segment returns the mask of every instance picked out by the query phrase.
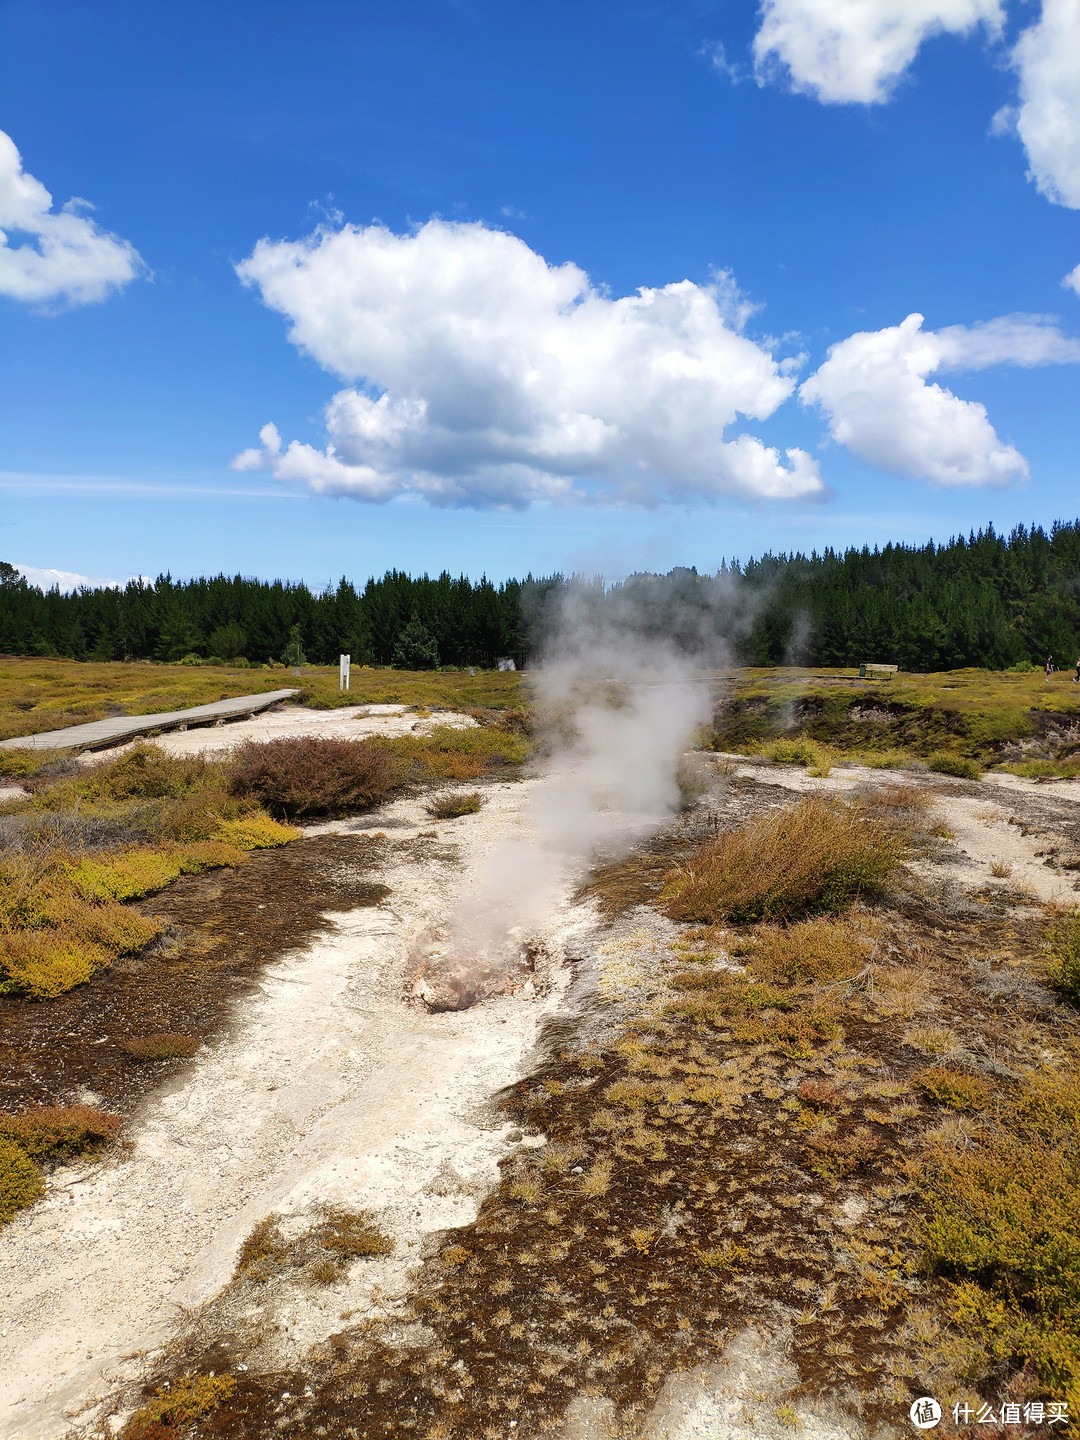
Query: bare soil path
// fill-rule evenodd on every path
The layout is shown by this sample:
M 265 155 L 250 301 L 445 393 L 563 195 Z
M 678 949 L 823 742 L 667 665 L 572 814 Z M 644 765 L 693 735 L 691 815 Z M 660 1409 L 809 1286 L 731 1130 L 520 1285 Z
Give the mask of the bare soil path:
M 483 811 L 432 831 L 431 822 L 416 800 L 390 806 L 367 825 L 344 827 L 358 845 L 370 845 L 376 821 L 384 834 L 379 880 L 390 888 L 385 901 L 336 914 L 317 939 L 270 964 L 236 1010 L 232 1032 L 202 1052 L 169 1087 L 150 1096 L 131 1121 L 129 1149 L 103 1165 L 70 1167 L 53 1174 L 45 1200 L 7 1227 L 0 1245 L 0 1436 L 5 1440 L 46 1440 L 91 1429 L 114 1386 L 140 1373 L 183 1318 L 229 1281 L 240 1243 L 270 1212 L 300 1218 L 324 1203 L 369 1207 L 398 1242 L 395 1256 L 364 1266 L 353 1282 L 318 1290 L 278 1320 L 278 1363 L 287 1363 L 338 1326 L 341 1309 L 360 1312 L 404 1290 L 426 1233 L 471 1220 L 480 1194 L 494 1183 L 511 1124 L 487 1110 L 487 1099 L 520 1075 L 555 991 L 536 986 L 468 1013 L 433 1015 L 402 1000 L 412 938 L 437 923 L 485 850 L 516 827 L 527 783 L 489 786 Z M 425 1193 L 433 1181 L 452 1172 L 455 1181 Z

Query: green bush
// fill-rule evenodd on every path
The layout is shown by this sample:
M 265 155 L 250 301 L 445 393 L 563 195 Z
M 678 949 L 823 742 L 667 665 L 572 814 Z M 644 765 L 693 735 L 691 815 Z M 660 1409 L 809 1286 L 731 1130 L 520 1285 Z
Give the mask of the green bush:
M 927 761 L 927 768 L 933 772 L 971 780 L 979 780 L 983 772 L 975 761 L 948 752 L 939 752 L 930 756 Z

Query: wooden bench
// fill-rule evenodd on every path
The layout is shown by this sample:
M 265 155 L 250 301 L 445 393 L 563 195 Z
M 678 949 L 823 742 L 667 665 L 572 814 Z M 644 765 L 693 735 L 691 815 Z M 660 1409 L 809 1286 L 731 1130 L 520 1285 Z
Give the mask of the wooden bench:
M 889 678 L 897 673 L 899 667 L 894 664 L 884 664 L 862 663 L 859 668 L 859 678 Z

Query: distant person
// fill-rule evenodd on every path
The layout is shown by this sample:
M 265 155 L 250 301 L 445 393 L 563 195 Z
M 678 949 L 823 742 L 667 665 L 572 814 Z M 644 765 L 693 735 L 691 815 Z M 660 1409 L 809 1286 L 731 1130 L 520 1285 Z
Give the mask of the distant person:
M 1080 683 L 1080 656 L 1078 656 L 1075 667 L 1074 683 Z
M 1048 682 L 1055 668 L 1052 653 L 1047 656 L 1045 664 L 1045 680 Z

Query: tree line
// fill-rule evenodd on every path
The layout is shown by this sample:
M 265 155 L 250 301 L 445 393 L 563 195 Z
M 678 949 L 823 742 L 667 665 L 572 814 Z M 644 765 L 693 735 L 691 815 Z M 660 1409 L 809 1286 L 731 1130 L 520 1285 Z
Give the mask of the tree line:
M 321 593 L 301 584 L 223 576 L 177 581 L 167 575 L 117 588 L 84 588 L 70 594 L 33 587 L 10 565 L 0 564 L 0 652 L 91 660 L 132 659 L 334 663 L 346 651 L 354 662 L 424 669 L 437 665 L 492 668 L 505 656 L 522 666 L 556 631 L 552 618 L 573 586 L 576 615 L 598 609 L 609 621 L 669 640 L 712 663 L 850 665 L 868 661 L 897 663 L 906 671 L 1041 664 L 1048 652 L 1071 667 L 1080 641 L 1080 520 L 998 534 L 991 527 L 938 544 L 765 555 L 744 564 L 726 561 L 711 575 L 680 567 L 664 575 L 636 574 L 614 585 L 559 576 L 494 583 L 443 574 L 434 579 L 393 570 L 358 589 L 347 579 Z

